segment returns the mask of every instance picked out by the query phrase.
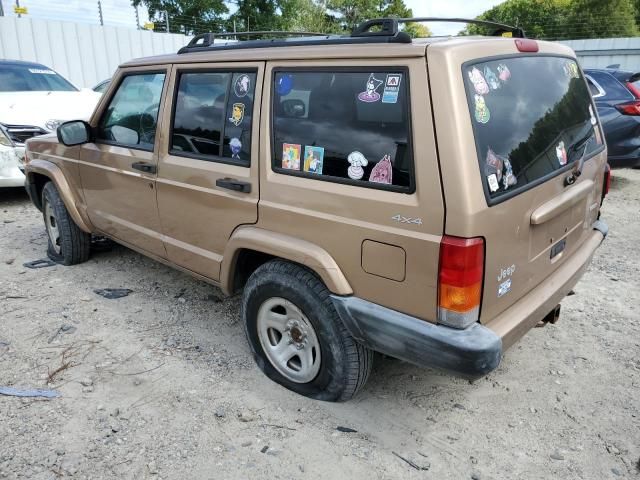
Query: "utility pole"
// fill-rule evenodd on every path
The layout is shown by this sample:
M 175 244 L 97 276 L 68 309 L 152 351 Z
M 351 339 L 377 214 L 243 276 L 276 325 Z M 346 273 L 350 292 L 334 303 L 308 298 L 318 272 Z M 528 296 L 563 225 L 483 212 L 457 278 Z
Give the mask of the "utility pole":
M 139 15 L 138 8 L 136 5 L 135 10 L 136 26 L 139 31 L 141 27 L 140 26 Z
M 168 12 L 169 11 L 165 10 L 164 13 L 166 25 L 166 33 L 170 33 L 170 28 Z
M 101 0 L 98 0 L 98 9 L 100 25 L 103 26 L 104 26 L 103 18 L 103 14 L 102 9 Z M 17 1 L 19 0 L 15 0 Z
M 235 34 L 237 30 L 236 29 L 236 21 L 234 18 L 233 23 L 233 30 Z M 234 36 L 234 40 L 237 40 L 237 36 Z
M 0 17 L 3 16 L 4 16 L 4 12 L 3 8 L 2 1 L 0 0 Z
M 18 7 L 20 7 L 20 3 L 19 0 L 16 0 L 16 7 L 20 8 Z M 17 14 L 18 18 L 21 18 L 21 14 L 19 13 Z M 1 2 L 1 0 L 0 0 L 0 4 Z

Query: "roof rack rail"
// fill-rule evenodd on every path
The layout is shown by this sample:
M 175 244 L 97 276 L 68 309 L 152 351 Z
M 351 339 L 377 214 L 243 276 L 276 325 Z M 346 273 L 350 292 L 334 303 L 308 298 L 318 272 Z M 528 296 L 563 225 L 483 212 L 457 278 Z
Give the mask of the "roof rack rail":
M 463 23 L 480 25 L 495 28 L 496 30 L 492 32 L 492 36 L 501 36 L 505 33 L 511 33 L 513 37 L 520 38 L 526 38 L 525 31 L 521 28 L 495 22 L 475 19 L 455 18 L 427 17 L 415 17 L 411 18 L 383 18 L 368 20 L 362 23 L 355 28 L 350 36 L 355 37 L 392 36 L 399 35 L 399 24 L 427 22 L 436 22 Z M 380 27 L 379 30 L 370 31 L 374 27 Z
M 316 32 L 305 32 L 273 31 L 242 31 L 238 32 L 226 32 L 216 33 L 210 32 L 201 34 L 196 36 L 185 46 L 180 49 L 177 53 L 186 53 L 193 50 L 195 46 L 198 50 L 207 49 L 213 46 L 216 38 L 239 37 L 271 36 L 275 35 L 280 36 L 290 36 L 313 37 L 319 36 L 328 37 L 328 34 Z

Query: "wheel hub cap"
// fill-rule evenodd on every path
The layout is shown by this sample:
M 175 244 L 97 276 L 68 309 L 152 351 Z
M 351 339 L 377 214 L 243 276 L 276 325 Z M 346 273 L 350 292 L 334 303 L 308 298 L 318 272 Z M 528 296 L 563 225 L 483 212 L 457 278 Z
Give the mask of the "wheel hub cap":
M 320 369 L 321 359 L 319 342 L 313 326 L 299 308 L 289 301 L 278 297 L 267 299 L 259 308 L 257 320 L 257 327 L 259 340 L 267 358 L 273 367 L 286 378 L 297 383 L 307 383 L 313 380 Z
M 48 201 L 45 201 L 45 224 L 48 236 L 51 244 L 53 248 L 56 253 L 60 254 L 61 250 L 61 244 L 58 223 L 51 205 Z

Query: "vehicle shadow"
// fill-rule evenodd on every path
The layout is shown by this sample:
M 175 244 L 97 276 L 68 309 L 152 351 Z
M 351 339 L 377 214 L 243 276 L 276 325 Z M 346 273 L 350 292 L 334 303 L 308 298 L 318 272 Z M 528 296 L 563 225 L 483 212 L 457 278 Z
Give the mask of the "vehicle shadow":
M 0 189 L 0 204 L 4 205 L 15 204 L 29 201 L 28 195 L 24 187 L 4 187 Z

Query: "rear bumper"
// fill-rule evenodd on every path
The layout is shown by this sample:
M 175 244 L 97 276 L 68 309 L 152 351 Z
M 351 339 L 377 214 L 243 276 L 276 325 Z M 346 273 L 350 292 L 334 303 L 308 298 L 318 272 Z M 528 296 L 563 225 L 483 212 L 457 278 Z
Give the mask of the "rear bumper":
M 502 344 L 500 337 L 487 328 L 477 323 L 463 330 L 437 325 L 372 303 L 355 297 L 332 296 L 333 302 L 343 322 L 356 341 L 371 349 L 420 366 L 445 369 L 467 377 L 477 378 L 495 369 L 501 360 Z
M 503 352 L 554 309 L 576 284 L 588 266 L 595 251 L 609 232 L 605 222 L 598 221 L 593 224 L 592 234 L 579 250 L 566 263 L 526 296 L 486 325 L 476 323 L 465 329 L 456 329 L 428 322 L 358 298 L 332 295 L 332 301 L 342 321 L 356 341 L 371 349 L 420 366 L 444 369 L 466 377 L 479 378 L 498 367 Z

